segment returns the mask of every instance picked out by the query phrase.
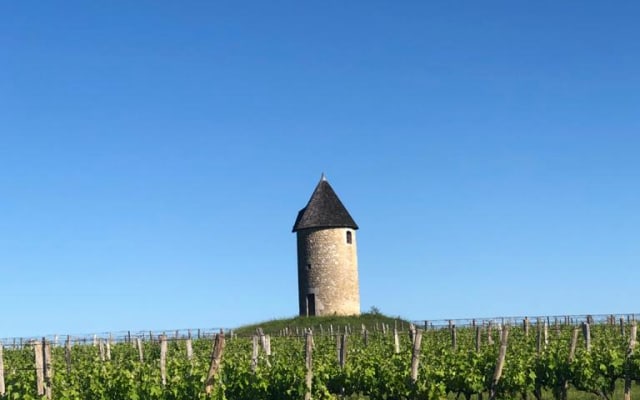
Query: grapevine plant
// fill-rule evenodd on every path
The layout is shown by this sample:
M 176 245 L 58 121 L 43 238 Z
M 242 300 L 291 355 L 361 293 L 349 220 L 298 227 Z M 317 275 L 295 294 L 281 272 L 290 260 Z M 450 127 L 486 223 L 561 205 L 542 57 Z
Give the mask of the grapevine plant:
M 144 342 L 142 362 L 134 343 L 115 343 L 110 346 L 110 359 L 106 360 L 98 346 L 83 344 L 73 346 L 68 364 L 64 346 L 52 347 L 52 398 L 58 400 L 179 400 L 188 399 L 271 400 L 304 399 L 307 392 L 304 337 L 272 337 L 270 356 L 260 349 L 257 358 L 253 358 L 252 337 L 227 338 L 220 369 L 214 380 L 213 390 L 207 395 L 204 388 L 211 360 L 212 342 L 210 338 L 193 339 L 193 357 L 188 360 L 185 340 L 170 340 L 167 351 L 166 382 L 162 383 L 160 364 L 160 345 L 156 342 Z M 316 334 L 314 338 L 311 395 L 314 400 L 347 399 L 390 400 L 465 398 L 487 398 L 492 385 L 500 343 L 496 332 L 482 328 L 480 334 L 471 327 L 457 329 L 454 347 L 451 329 L 431 329 L 423 332 L 417 381 L 411 379 L 412 343 L 409 334 L 401 333 L 399 350 L 396 354 L 393 333 L 369 332 L 366 339 L 360 333 L 347 336 L 347 357 L 344 366 L 339 365 L 336 348 L 337 336 Z M 568 389 L 596 395 L 603 399 L 611 399 L 616 388 L 627 374 L 633 380 L 640 380 L 640 354 L 628 352 L 628 328 L 624 337 L 618 328 L 605 325 L 592 326 L 591 346 L 587 350 L 583 336 L 579 338 L 574 356 L 570 357 L 569 350 L 573 326 L 562 326 L 550 331 L 546 341 L 540 338 L 540 330 L 527 333 L 519 326 L 511 326 L 504 368 L 495 388 L 496 399 L 552 398 L 566 400 Z M 44 397 L 36 395 L 36 378 L 32 346 L 17 349 L 4 348 L 4 374 L 7 393 L 0 400 L 39 400 Z

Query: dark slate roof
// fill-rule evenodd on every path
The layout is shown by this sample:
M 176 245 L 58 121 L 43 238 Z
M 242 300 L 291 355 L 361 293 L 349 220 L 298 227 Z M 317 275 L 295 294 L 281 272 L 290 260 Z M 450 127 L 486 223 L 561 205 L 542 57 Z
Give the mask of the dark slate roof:
M 337 228 L 337 227 L 358 229 L 357 225 L 344 206 L 324 176 L 316 187 L 306 207 L 299 211 L 298 215 L 293 228 L 293 232 L 305 229 L 314 228 Z

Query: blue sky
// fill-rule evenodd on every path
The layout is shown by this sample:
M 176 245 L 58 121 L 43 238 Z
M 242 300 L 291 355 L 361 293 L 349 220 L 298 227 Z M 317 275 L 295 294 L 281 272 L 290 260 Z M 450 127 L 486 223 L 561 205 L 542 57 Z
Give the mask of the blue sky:
M 21 1 L 0 3 L 0 269 L 1 337 L 155 329 L 227 327 L 297 314 L 295 235 L 290 232 L 298 210 L 305 205 L 323 171 L 359 225 L 358 237 L 362 307 L 417 320 L 492 316 L 638 312 L 640 220 L 640 7 L 637 2 L 557 1 L 422 2 L 336 1 L 316 2 Z

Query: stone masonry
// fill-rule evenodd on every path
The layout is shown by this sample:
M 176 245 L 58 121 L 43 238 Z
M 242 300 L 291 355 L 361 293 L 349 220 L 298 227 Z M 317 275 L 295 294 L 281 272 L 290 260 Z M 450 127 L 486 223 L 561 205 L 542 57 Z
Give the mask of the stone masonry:
M 306 206 L 298 214 L 292 231 L 297 233 L 299 312 L 301 316 L 328 315 L 360 315 L 360 307 L 356 235 L 357 225 L 323 175 Z
M 308 295 L 313 293 L 315 302 L 315 315 L 358 315 L 360 311 L 357 252 L 355 230 L 347 228 L 320 229 L 307 229 L 298 233 L 297 239 L 298 255 L 299 301 L 300 315 L 309 315 Z M 347 231 L 351 236 L 351 243 L 347 243 Z

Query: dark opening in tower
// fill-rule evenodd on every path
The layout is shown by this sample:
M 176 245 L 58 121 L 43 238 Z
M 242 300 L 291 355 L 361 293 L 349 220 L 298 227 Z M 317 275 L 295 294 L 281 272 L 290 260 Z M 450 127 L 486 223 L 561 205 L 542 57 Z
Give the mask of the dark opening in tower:
M 316 315 L 315 304 L 315 294 L 307 294 L 307 316 L 314 316 Z

